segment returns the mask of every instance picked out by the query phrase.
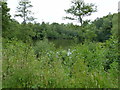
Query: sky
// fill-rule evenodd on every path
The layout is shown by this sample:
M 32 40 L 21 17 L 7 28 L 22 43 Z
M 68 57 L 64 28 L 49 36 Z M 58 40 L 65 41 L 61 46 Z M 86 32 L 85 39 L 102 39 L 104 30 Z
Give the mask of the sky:
M 71 0 L 30 0 L 32 5 L 34 6 L 31 9 L 31 10 L 34 14 L 32 15 L 36 18 L 37 18 L 35 21 L 40 23 L 44 21 L 44 22 L 49 23 L 57 22 L 58 23 L 65 23 L 65 24 L 69 23 L 78 24 L 78 22 L 76 21 L 68 20 L 64 20 L 63 17 L 70 15 L 65 13 L 67 12 L 63 11 L 65 10 L 69 8 L 70 8 L 71 4 Z M 119 12 L 118 11 L 118 3 L 120 0 L 84 0 L 85 3 L 92 3 L 96 5 L 97 7 L 97 12 L 91 14 L 93 15 L 89 16 L 83 18 L 84 20 L 89 19 L 92 21 L 96 19 L 98 16 L 99 18 L 107 15 L 108 15 L 110 11 L 111 14 Z M 18 6 L 18 2 L 21 0 L 7 0 L 8 6 L 11 9 L 10 12 L 11 15 L 13 19 L 14 17 L 14 13 L 15 15 L 16 7 Z M 22 19 L 18 18 L 14 18 L 20 22 L 22 22 Z

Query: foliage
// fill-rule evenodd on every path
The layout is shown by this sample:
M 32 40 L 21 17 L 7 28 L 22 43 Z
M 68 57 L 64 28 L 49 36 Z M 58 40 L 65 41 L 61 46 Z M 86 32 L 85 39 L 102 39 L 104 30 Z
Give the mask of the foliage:
M 41 55 L 37 60 L 35 57 L 33 48 L 24 43 L 23 43 L 19 41 L 8 41 L 10 42 L 6 43 L 5 47 L 3 50 L 3 60 L 4 58 L 3 67 L 3 88 L 7 87 L 11 88 L 15 87 L 20 88 L 117 88 L 118 76 L 117 77 L 118 72 L 118 68 L 117 67 L 118 63 L 116 62 L 113 63 L 109 66 L 112 68 L 110 68 L 107 73 L 104 69 L 104 64 L 105 60 L 110 58 L 106 58 L 106 55 L 109 54 L 109 48 L 106 47 L 105 44 L 101 43 L 88 43 L 77 45 L 73 47 L 72 47 L 68 50 L 64 50 L 60 49 L 56 51 L 48 47 L 49 49 L 46 54 L 41 54 Z M 42 49 L 44 50 L 41 50 L 42 53 L 46 52 L 46 50 Z M 68 52 L 72 52 L 70 53 L 68 55 Z M 113 58 L 115 57 L 110 57 Z
M 35 35 L 35 33 L 32 28 L 29 28 L 33 26 L 31 25 L 33 24 L 29 23 L 28 24 L 24 26 L 24 24 L 18 25 L 21 27 L 17 30 L 19 30 L 17 36 L 18 39 L 23 41 L 24 42 L 32 42 L 32 37 L 36 36 Z
M 11 32 L 9 31 L 10 25 L 10 14 L 8 13 L 10 10 L 11 9 L 7 7 L 7 3 L 2 1 L 0 1 L 0 3 L 2 7 L 2 31 L 3 37 L 5 37 Z
M 28 9 L 32 7 L 34 7 L 29 3 L 32 3 L 28 0 L 22 0 L 20 1 L 19 2 L 19 6 L 17 8 L 17 13 L 19 14 L 15 14 L 15 16 L 20 17 L 23 19 L 23 24 L 26 24 L 27 21 L 33 21 L 35 19 L 31 16 L 28 16 L 32 14 L 32 12 Z
M 32 72 L 32 69 L 31 69 L 34 64 L 32 63 L 35 59 L 34 52 L 32 48 L 26 44 L 21 41 L 12 40 L 14 41 L 9 41 L 4 45 L 3 54 L 3 68 L 2 66 L 3 70 L 3 86 L 4 88 L 19 87 L 17 88 L 24 87 L 28 87 L 32 84 L 31 80 L 32 82 L 32 79 L 34 76 Z
M 33 23 L 20 24 L 15 20 L 10 18 L 9 12 L 9 8 L 7 8 L 7 3 L 3 2 L 1 3 L 3 8 L 3 21 L 2 25 L 4 30 L 3 31 L 2 43 L 3 47 L 2 54 L 3 54 L 2 77 L 3 85 L 2 83 L 3 88 L 118 88 L 118 78 L 119 70 L 118 66 L 119 62 L 119 52 L 117 47 L 119 46 L 118 39 L 118 35 L 117 28 L 118 30 L 117 14 L 110 15 L 110 14 L 102 18 L 99 18 L 92 22 L 84 21 L 83 26 L 81 26 L 70 24 L 63 24 L 53 23 L 51 24 L 42 22 L 42 24 L 38 23 L 33 24 Z M 60 45 L 63 43 L 62 40 L 65 40 L 69 43 L 65 45 L 68 48 L 55 48 L 57 44 L 53 44 L 51 41 L 55 39 L 58 40 Z M 73 41 L 68 40 L 74 40 Z
M 42 55 L 46 55 L 48 51 L 49 53 L 50 50 L 54 50 L 55 48 L 54 49 L 54 44 L 53 43 L 49 43 L 47 39 L 42 40 L 40 42 L 40 40 L 35 42 L 34 47 L 33 45 L 35 52 L 35 53 L 37 56 L 38 57 Z
M 94 23 L 96 27 L 96 31 L 97 37 L 96 36 L 97 41 L 104 42 L 104 41 L 109 39 L 111 34 L 113 34 L 111 32 L 112 26 L 113 28 L 112 20 L 114 15 L 108 14 L 110 15 L 105 16 L 102 18 L 98 18 L 92 23 Z
M 84 35 L 82 35 L 85 40 L 94 41 L 96 41 L 96 38 L 97 36 L 95 32 L 96 30 L 96 28 L 94 24 L 89 24 L 87 25 L 83 28 L 82 29 L 83 32 L 81 33 Z

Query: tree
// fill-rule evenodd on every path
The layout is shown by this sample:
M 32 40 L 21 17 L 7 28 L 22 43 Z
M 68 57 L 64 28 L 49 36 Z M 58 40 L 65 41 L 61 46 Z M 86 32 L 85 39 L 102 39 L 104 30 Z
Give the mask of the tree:
M 32 20 L 36 19 L 31 16 L 29 16 L 31 13 L 32 15 L 32 13 L 29 8 L 34 7 L 29 3 L 32 3 L 28 0 L 22 0 L 19 2 L 19 6 L 17 8 L 17 13 L 19 13 L 14 15 L 17 17 L 21 17 L 23 20 L 23 24 L 26 24 L 27 21 L 34 21 Z
M 109 14 L 108 15 L 101 18 L 97 18 L 93 23 L 94 23 L 96 27 L 97 41 L 102 42 L 103 42 L 109 39 L 111 35 L 112 23 L 112 21 L 113 15 Z
M 11 17 L 9 13 L 8 13 L 10 10 L 11 9 L 7 7 L 7 3 L 3 1 L 0 1 L 0 5 L 2 6 L 2 13 L 1 11 L 2 15 L 2 35 L 3 37 L 7 37 L 8 33 L 10 33 L 10 29 L 9 31 L 11 19 L 9 18 Z
M 73 19 L 72 17 L 65 17 L 65 19 L 76 20 L 78 20 L 80 23 L 82 27 L 83 23 L 83 18 L 84 16 L 88 16 L 91 15 L 92 12 L 96 12 L 97 10 L 95 5 L 91 3 L 89 4 L 85 4 L 84 0 L 74 0 L 71 2 L 72 4 L 71 8 L 70 8 L 64 11 L 67 12 L 65 13 L 72 14 L 73 15 Z

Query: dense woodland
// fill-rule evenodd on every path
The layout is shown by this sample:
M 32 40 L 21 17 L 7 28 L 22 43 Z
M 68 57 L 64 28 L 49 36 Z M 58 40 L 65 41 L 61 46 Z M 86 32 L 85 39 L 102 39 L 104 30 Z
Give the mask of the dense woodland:
M 118 13 L 110 14 L 101 18 L 98 18 L 93 21 L 88 20 L 82 21 L 80 15 L 84 15 L 88 12 L 81 12 L 85 14 L 74 14 L 79 16 L 79 21 L 81 19 L 80 25 L 75 25 L 71 23 L 65 24 L 64 23 L 60 24 L 55 22 L 51 24 L 43 22 L 41 24 L 36 22 L 34 23 L 28 21 L 34 21 L 33 17 L 29 18 L 21 14 L 16 14 L 16 17 L 20 16 L 23 20 L 23 23 L 20 23 L 9 15 L 10 8 L 7 7 L 7 3 L 0 1 L 0 5 L 2 6 L 2 47 L 3 45 L 2 52 L 2 70 L 3 68 L 2 77 L 2 87 L 5 88 L 118 88 L 118 72 L 119 74 L 118 65 L 119 61 L 118 56 Z M 74 41 L 70 47 L 66 49 L 59 47 L 57 49 L 55 44 L 49 41 L 51 40 L 72 40 Z M 93 9 L 89 7 L 88 11 L 89 13 Z M 25 4 L 29 5 L 30 3 L 23 3 L 19 5 Z M 71 13 L 70 9 L 65 12 Z M 22 11 L 18 8 L 19 13 Z M 72 19 L 67 17 L 65 18 Z M 93 6 L 91 3 L 91 7 Z M 97 10 L 93 10 L 93 12 L 95 11 Z M 26 12 L 21 12 L 24 13 Z

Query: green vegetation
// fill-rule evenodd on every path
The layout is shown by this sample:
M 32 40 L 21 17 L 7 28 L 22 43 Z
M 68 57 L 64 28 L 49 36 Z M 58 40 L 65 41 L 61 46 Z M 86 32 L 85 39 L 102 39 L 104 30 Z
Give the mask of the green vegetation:
M 2 11 L 3 9 L 2 17 L 3 21 L 2 25 L 3 29 L 2 42 L 3 46 L 2 51 L 3 54 L 2 59 L 3 57 L 2 64 L 3 62 L 2 69 L 3 69 L 2 76 L 2 82 L 3 80 L 2 87 L 5 88 L 118 88 L 118 76 L 119 72 L 118 67 L 119 60 L 118 59 L 119 54 L 118 53 L 118 36 L 117 32 L 118 28 L 118 21 L 117 23 L 118 14 L 112 14 L 114 15 L 109 14 L 102 18 L 98 18 L 92 22 L 85 22 L 82 26 L 70 24 L 65 24 L 51 23 L 53 24 L 45 23 L 34 23 L 36 24 L 26 22 L 26 24 L 22 23 L 21 25 L 18 21 L 10 18 L 9 9 L 6 2 L 0 2 L 2 5 Z M 68 47 L 64 48 L 55 46 L 57 44 L 51 41 L 54 40 L 60 40 L 62 44 L 62 40 L 66 40 L 70 43 Z

